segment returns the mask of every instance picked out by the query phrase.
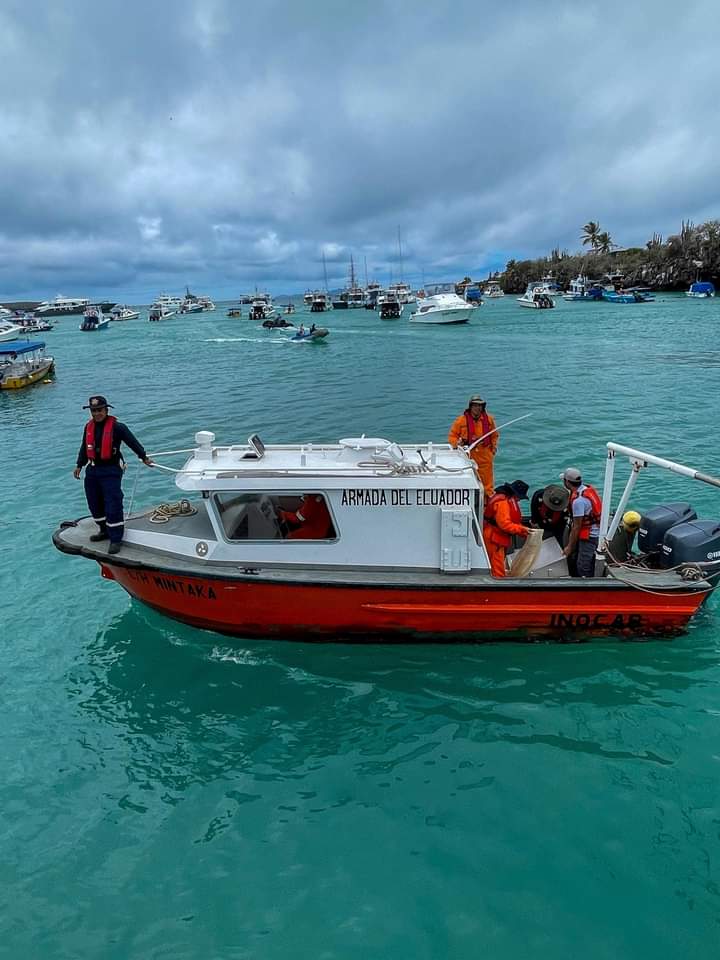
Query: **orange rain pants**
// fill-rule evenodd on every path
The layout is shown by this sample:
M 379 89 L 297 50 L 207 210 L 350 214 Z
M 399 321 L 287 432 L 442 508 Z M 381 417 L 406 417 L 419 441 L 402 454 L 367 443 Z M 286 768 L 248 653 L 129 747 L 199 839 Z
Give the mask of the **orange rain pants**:
M 477 471 L 483 487 L 486 500 L 494 494 L 494 486 L 493 463 L 498 444 L 498 432 L 489 436 L 490 444 L 487 448 L 480 443 L 474 447 L 470 455 L 476 466 Z M 461 445 L 468 445 L 481 435 L 481 420 L 476 421 L 476 436 L 468 438 L 466 413 L 462 413 L 453 423 L 448 434 L 448 442 L 454 447 Z M 494 430 L 497 426 L 492 415 L 487 414 L 490 430 Z

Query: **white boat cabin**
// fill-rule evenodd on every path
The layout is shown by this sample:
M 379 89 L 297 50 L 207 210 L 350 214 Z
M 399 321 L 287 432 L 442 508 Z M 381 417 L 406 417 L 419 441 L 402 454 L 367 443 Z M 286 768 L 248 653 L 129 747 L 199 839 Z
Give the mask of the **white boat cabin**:
M 187 537 L 168 534 L 161 527 L 131 522 L 126 527 L 125 542 L 208 560 L 252 566 L 364 568 L 452 572 L 487 571 L 489 565 L 478 520 L 483 490 L 470 457 L 444 443 L 404 446 L 383 439 L 363 437 L 340 440 L 337 444 L 265 445 L 254 435 L 246 445 L 214 446 L 214 433 L 196 433 L 197 447 L 176 476 L 176 484 L 183 492 L 201 494 L 202 500 L 193 500 L 199 514 L 187 522 Z M 311 511 L 315 520 L 306 527 L 293 523 L 299 513 L 306 521 Z

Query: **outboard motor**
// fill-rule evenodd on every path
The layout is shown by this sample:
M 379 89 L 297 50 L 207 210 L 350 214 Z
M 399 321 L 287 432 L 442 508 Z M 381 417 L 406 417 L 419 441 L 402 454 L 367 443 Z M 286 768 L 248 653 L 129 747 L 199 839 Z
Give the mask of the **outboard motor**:
M 666 533 L 676 525 L 696 520 L 697 514 L 688 502 L 675 502 L 657 506 L 643 513 L 638 533 L 637 545 L 642 554 L 648 554 L 660 563 L 663 544 Z
M 669 568 L 685 563 L 718 563 L 717 567 L 709 567 L 707 580 L 717 579 L 720 575 L 720 521 L 696 519 L 690 522 L 675 525 L 665 533 L 662 548 L 661 563 L 663 567 Z

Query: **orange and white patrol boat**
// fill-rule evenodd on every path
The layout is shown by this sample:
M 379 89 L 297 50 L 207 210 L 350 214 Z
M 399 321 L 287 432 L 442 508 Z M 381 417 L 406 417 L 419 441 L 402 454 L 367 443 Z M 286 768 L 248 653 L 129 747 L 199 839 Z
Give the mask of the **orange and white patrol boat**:
M 334 444 L 263 445 L 256 435 L 243 445 L 217 446 L 212 432 L 197 433 L 190 456 L 175 474 L 176 485 L 188 498 L 173 507 L 134 513 L 127 518 L 122 551 L 109 556 L 106 544 L 89 541 L 96 528 L 91 518 L 63 522 L 52 537 L 58 550 L 98 561 L 103 577 L 119 584 L 134 598 L 172 618 L 197 627 L 244 637 L 371 641 L 465 641 L 511 639 L 578 639 L 600 635 L 671 635 L 682 631 L 713 589 L 720 572 L 720 523 L 698 520 L 688 504 L 648 511 L 640 532 L 641 555 L 624 564 L 612 562 L 607 550 L 640 472 L 653 465 L 720 487 L 720 481 L 687 467 L 618 444 L 608 443 L 599 550 L 594 579 L 571 578 L 558 543 L 533 530 L 527 544 L 510 555 L 511 571 L 505 578 L 492 578 L 479 522 L 483 491 L 472 461 L 465 451 L 442 444 L 402 445 L 378 438 L 349 438 Z M 613 513 L 611 507 L 615 461 L 620 455 L 630 461 L 629 479 Z

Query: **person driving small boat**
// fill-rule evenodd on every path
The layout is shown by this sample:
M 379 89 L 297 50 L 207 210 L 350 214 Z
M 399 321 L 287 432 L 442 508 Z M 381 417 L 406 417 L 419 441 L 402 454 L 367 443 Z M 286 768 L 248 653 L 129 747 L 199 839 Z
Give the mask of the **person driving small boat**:
M 301 495 L 302 504 L 299 509 L 295 511 L 280 510 L 280 517 L 290 528 L 286 539 L 315 539 L 320 540 L 334 537 L 334 531 L 331 518 L 324 498 L 319 495 Z

